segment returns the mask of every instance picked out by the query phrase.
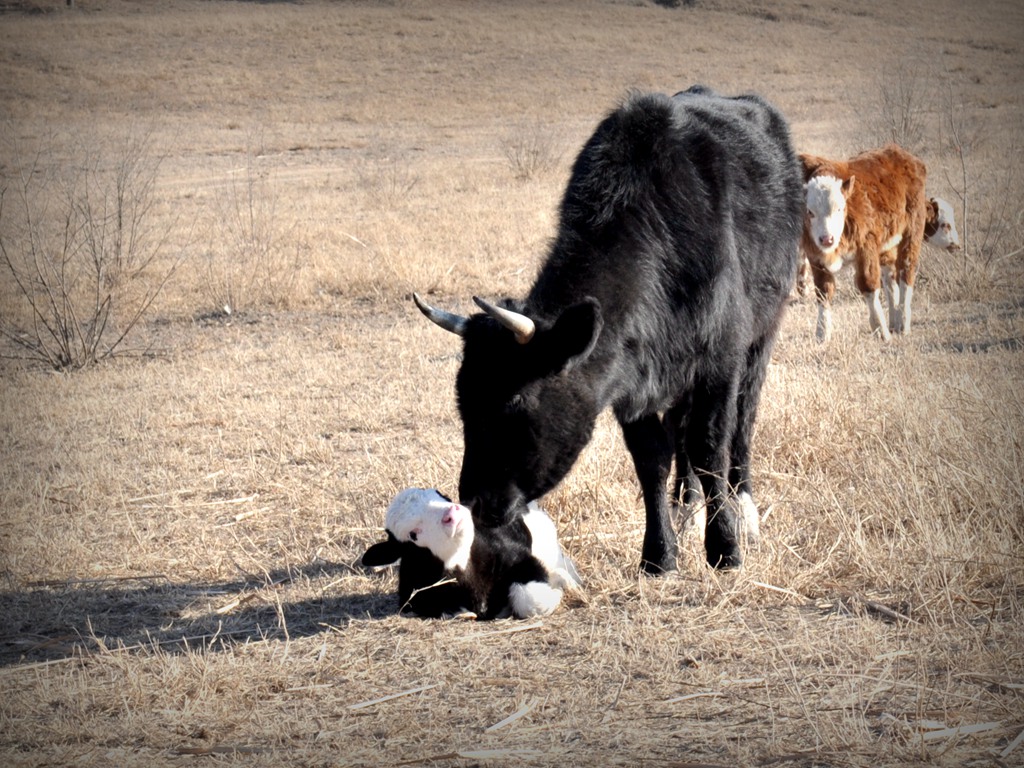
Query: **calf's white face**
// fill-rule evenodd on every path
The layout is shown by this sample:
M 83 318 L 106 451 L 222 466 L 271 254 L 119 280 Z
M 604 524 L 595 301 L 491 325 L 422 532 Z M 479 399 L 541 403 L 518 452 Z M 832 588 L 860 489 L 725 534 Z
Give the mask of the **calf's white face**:
M 843 181 L 832 176 L 822 175 L 813 177 L 805 184 L 806 202 L 806 227 L 816 247 L 825 255 L 830 255 L 836 251 L 844 230 L 846 214 L 847 198 L 853 183 L 853 178 Z
M 385 527 L 401 542 L 410 542 L 427 549 L 444 562 L 446 568 L 466 567 L 475 532 L 474 526 L 469 508 L 449 501 L 434 490 L 410 488 L 402 491 L 392 501 L 385 515 Z
M 929 203 L 928 220 L 926 226 L 926 239 L 932 246 L 950 251 L 960 250 L 960 241 L 958 232 L 956 228 L 953 210 L 952 206 L 946 201 L 940 198 L 930 198 Z M 934 233 L 928 233 L 934 225 Z

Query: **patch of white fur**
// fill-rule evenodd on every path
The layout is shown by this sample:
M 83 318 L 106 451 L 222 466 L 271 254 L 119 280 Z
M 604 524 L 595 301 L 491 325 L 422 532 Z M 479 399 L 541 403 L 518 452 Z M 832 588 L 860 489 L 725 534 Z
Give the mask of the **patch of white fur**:
M 532 581 L 524 584 L 515 582 L 511 587 L 509 595 L 511 611 L 514 616 L 521 619 L 550 615 L 559 605 L 563 595 L 563 590 L 545 582 L 537 581 Z
M 530 502 L 524 521 L 530 531 L 532 540 L 532 553 L 547 569 L 553 580 L 562 580 L 562 587 L 580 587 L 581 582 L 576 566 L 564 552 L 558 542 L 555 524 L 547 514 L 534 502 Z
M 831 261 L 826 265 L 828 270 L 833 274 L 838 274 L 849 260 L 852 259 L 853 252 L 849 252 Z
M 882 246 L 880 250 L 883 253 L 891 250 L 897 247 L 902 241 L 902 234 L 896 234 L 889 238 Z
M 832 253 L 838 246 L 844 230 L 846 213 L 846 199 L 842 192 L 842 180 L 829 175 L 820 175 L 812 178 L 805 185 L 806 206 L 809 214 L 809 230 L 815 246 L 824 254 Z M 827 235 L 834 239 L 829 247 L 822 246 L 822 238 Z
M 742 533 L 746 536 L 748 544 L 757 544 L 760 539 L 760 530 L 759 526 L 760 518 L 759 511 L 750 494 L 746 492 L 741 492 L 737 498 L 740 524 Z

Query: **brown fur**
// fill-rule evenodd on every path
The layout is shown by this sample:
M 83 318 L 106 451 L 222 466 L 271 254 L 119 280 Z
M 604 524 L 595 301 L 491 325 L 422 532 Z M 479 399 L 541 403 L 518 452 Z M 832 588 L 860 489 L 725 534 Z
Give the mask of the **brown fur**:
M 835 260 L 851 254 L 855 267 L 855 285 L 863 295 L 880 289 L 882 267 L 894 268 L 893 279 L 910 287 L 914 284 L 928 213 L 928 201 L 925 194 L 926 166 L 921 160 L 893 143 L 881 148 L 864 152 L 846 161 L 830 160 L 819 156 L 800 154 L 805 181 L 820 175 L 830 175 L 843 180 L 847 206 L 845 226 L 839 247 L 827 258 L 815 244 L 805 223 L 800 249 L 809 260 L 819 302 L 831 303 L 835 290 L 835 274 L 828 268 Z M 897 234 L 903 237 L 895 248 L 883 251 L 884 244 Z

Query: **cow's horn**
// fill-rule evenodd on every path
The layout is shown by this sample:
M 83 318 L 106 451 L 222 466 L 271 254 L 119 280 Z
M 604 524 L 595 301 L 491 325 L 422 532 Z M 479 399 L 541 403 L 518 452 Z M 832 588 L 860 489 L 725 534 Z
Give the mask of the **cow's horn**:
M 517 341 L 521 344 L 529 343 L 535 332 L 535 324 L 530 318 L 522 314 L 496 306 L 474 295 L 473 300 L 482 310 L 514 333 Z
M 459 315 L 435 308 L 425 303 L 418 294 L 414 292 L 413 297 L 415 303 L 422 313 L 433 322 L 442 328 L 463 337 L 467 320 L 465 317 Z

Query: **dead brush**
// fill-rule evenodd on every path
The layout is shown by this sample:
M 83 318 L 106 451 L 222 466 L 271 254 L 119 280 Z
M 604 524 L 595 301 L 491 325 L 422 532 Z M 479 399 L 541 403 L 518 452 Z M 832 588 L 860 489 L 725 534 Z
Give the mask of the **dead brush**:
M 162 264 L 169 231 L 158 228 L 152 218 L 159 161 L 153 156 L 147 133 L 128 132 L 113 149 L 85 146 L 78 140 L 50 138 L 50 144 L 33 150 L 24 148 L 8 133 L 18 165 L 5 167 L 0 183 L 0 259 L 10 280 L 5 297 L 6 310 L 0 318 L 0 333 L 21 351 L 7 355 L 40 362 L 56 370 L 76 370 L 125 351 L 126 338 L 140 322 L 180 264 L 180 255 Z M 61 169 L 58 157 L 69 151 L 76 159 Z M 61 141 L 70 141 L 70 147 L 60 147 Z
M 564 154 L 563 142 L 558 132 L 550 125 L 538 121 L 532 122 L 522 121 L 511 129 L 502 142 L 502 150 L 514 178 L 521 181 L 531 180 L 550 173 L 560 165 Z
M 235 312 L 265 307 L 285 308 L 294 303 L 303 272 L 302 245 L 293 225 L 288 225 L 279 212 L 276 188 L 261 156 L 262 141 L 259 132 L 251 132 L 247 138 L 242 167 L 235 169 L 213 199 L 207 215 L 212 218 L 206 223 L 208 244 L 203 255 L 205 278 L 202 283 L 207 299 L 216 312 L 230 315 Z

